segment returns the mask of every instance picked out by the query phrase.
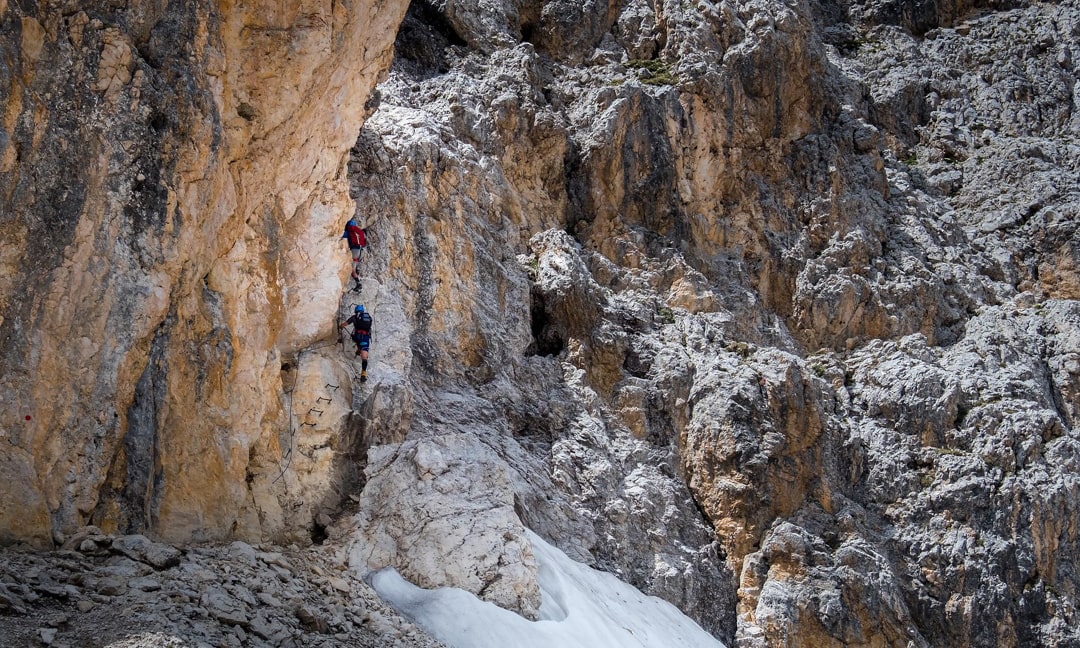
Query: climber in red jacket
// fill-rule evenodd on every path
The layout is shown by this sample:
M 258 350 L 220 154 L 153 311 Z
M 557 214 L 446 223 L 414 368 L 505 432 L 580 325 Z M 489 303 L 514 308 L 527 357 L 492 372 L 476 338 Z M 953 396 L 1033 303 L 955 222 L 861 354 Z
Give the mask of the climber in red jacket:
M 360 226 L 359 222 L 355 218 L 351 218 L 347 223 L 341 238 L 346 239 L 349 248 L 352 255 L 352 268 L 351 277 L 357 282 L 352 290 L 358 290 L 361 286 L 359 274 L 359 264 L 363 250 L 365 249 L 367 244 L 366 237 L 366 229 Z

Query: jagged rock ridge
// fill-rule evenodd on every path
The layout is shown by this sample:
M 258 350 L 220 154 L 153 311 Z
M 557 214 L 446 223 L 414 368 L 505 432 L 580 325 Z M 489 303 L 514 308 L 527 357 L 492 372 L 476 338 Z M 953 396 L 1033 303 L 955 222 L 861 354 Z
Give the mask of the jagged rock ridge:
M 491 14 L 469 4 L 414 5 L 399 33 L 396 63 L 354 151 L 352 174 L 359 212 L 383 238 L 372 268 L 394 310 L 392 347 L 408 336 L 414 360 L 385 387 L 413 392 L 408 417 L 373 426 L 375 443 L 437 443 L 447 433 L 472 435 L 480 459 L 521 478 L 510 485 L 521 521 L 565 548 L 675 602 L 718 636 L 741 645 L 988 645 L 1076 641 L 1070 629 L 1076 501 L 1076 225 L 1075 80 L 1069 39 L 1077 27 L 1074 4 L 939 3 L 912 13 L 897 3 L 628 2 L 621 5 L 520 3 Z M 414 574 L 438 547 L 421 541 L 386 561 Z M 386 473 L 382 463 L 369 469 L 367 493 L 387 492 L 406 468 Z M 371 508 L 360 518 L 358 547 L 392 521 Z M 519 599 L 492 594 L 466 577 L 451 582 L 524 612 Z M 528 584 L 527 574 L 502 571 L 490 581 Z M 506 501 L 470 488 L 465 501 Z
M 282 78 L 339 79 L 317 63 L 337 59 L 338 14 L 197 12 L 64 15 L 66 42 L 44 16 L 0 4 L 11 59 L 30 71 L 35 56 L 98 65 L 95 92 L 129 102 L 138 72 L 151 79 L 174 59 L 154 54 L 183 22 L 205 54 L 176 58 L 205 98 L 188 122 L 142 116 L 169 143 L 137 165 L 170 207 L 129 210 L 136 222 L 82 217 L 85 245 L 123 242 L 92 257 L 58 240 L 52 257 L 5 245 L 3 298 L 5 434 L 20 432 L 3 474 L 43 488 L 17 488 L 3 528 L 33 511 L 25 537 L 41 540 L 90 519 L 175 538 L 306 534 L 311 527 L 351 541 L 355 569 L 393 566 L 425 585 L 456 585 L 529 616 L 536 610 L 535 587 L 525 528 L 683 609 L 721 639 L 739 645 L 983 645 L 1075 642 L 1078 375 L 1076 74 L 1072 62 L 1078 10 L 1074 2 L 628 2 L 413 3 L 398 31 L 394 64 L 352 153 L 348 175 L 358 214 L 372 233 L 363 292 L 343 297 L 338 313 L 362 299 L 376 316 L 372 381 L 355 389 L 331 333 L 345 260 L 326 253 L 348 202 L 336 166 L 317 154 L 327 123 L 357 128 L 368 103 L 359 89 L 341 123 L 286 94 L 244 86 L 222 93 L 214 80 L 257 78 L 248 54 L 295 46 L 312 57 Z M 118 372 L 46 352 L 64 332 L 50 323 L 65 310 L 36 301 L 66 253 L 78 269 L 120 255 L 102 276 L 121 282 L 151 275 L 123 270 L 127 254 L 153 255 L 155 218 L 170 215 L 185 244 L 165 248 L 157 310 L 102 301 L 93 310 L 127 353 L 104 353 L 99 359 L 128 367 Z M 0 155 L 12 215 L 0 225 L 26 242 L 45 229 L 24 202 L 43 194 L 11 179 L 31 177 L 32 112 L 13 109 L 19 124 Z M 52 393 L 59 386 L 102 390 L 74 401 L 97 420 L 57 412 L 22 423 L 26 393 Z M 194 146 L 233 178 L 199 172 L 173 135 L 200 127 Z M 348 489 L 363 485 L 355 520 L 329 523 Z M 141 205 L 109 178 L 86 184 L 118 205 Z M 87 474 L 61 489 L 59 456 L 76 456 Z M 222 486 L 228 495 L 210 506 L 188 475 Z M 87 30 L 103 44 L 80 57 L 64 50 Z M 369 62 L 348 68 L 373 81 L 385 49 L 371 47 Z M 303 414 L 331 395 L 334 407 L 314 421 Z M 99 234 L 99 221 L 140 234 Z M 41 331 L 42 339 L 25 344 L 10 332 Z M 395 25 L 403 7 L 371 15 Z M 86 371 L 61 377 L 58 360 Z M 99 358 L 89 335 L 78 353 Z

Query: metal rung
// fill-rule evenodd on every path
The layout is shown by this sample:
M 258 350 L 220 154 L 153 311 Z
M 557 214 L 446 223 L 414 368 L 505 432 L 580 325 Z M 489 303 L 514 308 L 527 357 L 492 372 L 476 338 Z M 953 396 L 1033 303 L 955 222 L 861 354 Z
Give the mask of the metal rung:
M 316 412 L 320 417 L 324 412 L 323 410 L 319 410 L 314 408 L 310 408 L 308 413 Z

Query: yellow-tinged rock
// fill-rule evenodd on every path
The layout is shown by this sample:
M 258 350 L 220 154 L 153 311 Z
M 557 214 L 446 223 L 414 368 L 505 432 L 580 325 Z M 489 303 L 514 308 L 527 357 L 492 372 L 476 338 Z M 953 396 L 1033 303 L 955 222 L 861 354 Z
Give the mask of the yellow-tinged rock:
M 44 43 L 46 33 L 44 28 L 37 20 L 32 17 L 23 17 L 21 21 L 22 28 L 21 39 L 21 47 L 24 69 L 31 68 L 40 58 Z
M 81 131 L 37 94 L 32 101 L 16 81 L 2 110 L 6 138 L 0 151 L 0 173 L 34 159 L 36 185 L 8 199 L 23 223 L 51 223 L 45 230 L 5 231 L 0 296 L 5 326 L 16 316 L 30 327 L 25 335 L 1 342 L 18 368 L 4 371 L 0 407 L 0 429 L 17 431 L 10 460 L 0 468 L 0 498 L 15 516 L 1 525 L 19 537 L 41 542 L 92 520 L 104 528 L 144 530 L 175 541 L 227 537 L 305 537 L 317 504 L 332 487 L 325 452 L 316 453 L 320 477 L 278 478 L 289 425 L 282 385 L 281 358 L 330 339 L 346 260 L 335 234 L 353 209 L 342 163 L 364 119 L 364 103 L 392 56 L 392 40 L 408 3 L 403 1 L 300 4 L 221 2 L 214 20 L 190 4 L 128 6 L 146 25 L 172 23 L 187 36 L 175 42 L 150 38 L 141 51 L 130 44 L 145 35 L 75 13 L 63 30 L 46 7 L 22 20 L 19 77 L 58 84 L 53 96 L 86 76 L 111 109 L 77 114 Z M 168 56 L 173 79 L 163 85 L 158 66 L 139 59 Z M 73 47 L 49 49 L 46 25 L 54 25 Z M 285 491 L 288 484 L 305 484 L 302 502 Z M 259 118 L 249 121 L 239 103 L 248 103 Z M 52 159 L 56 151 L 68 151 L 71 160 Z M 334 436 L 339 430 L 328 424 L 323 441 Z

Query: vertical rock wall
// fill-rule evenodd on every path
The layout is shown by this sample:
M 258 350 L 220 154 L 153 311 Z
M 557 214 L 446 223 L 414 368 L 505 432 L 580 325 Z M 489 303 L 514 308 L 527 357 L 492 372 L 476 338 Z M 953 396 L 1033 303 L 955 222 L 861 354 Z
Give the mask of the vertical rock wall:
M 365 115 L 365 103 L 388 59 L 405 3 L 343 2 L 286 2 L 2 3 L 0 11 L 4 68 L 0 78 L 0 226 L 4 238 L 0 287 L 0 426 L 5 439 L 0 522 L 4 537 L 46 542 L 87 522 L 124 531 L 149 530 L 171 540 L 301 533 L 314 504 L 295 494 L 296 475 L 277 480 L 304 410 L 322 393 L 283 392 L 283 367 L 290 364 L 308 370 L 297 353 L 332 338 L 344 259 L 335 236 L 351 205 L 342 176 L 343 159 Z
M 415 494 L 448 488 L 467 502 L 438 509 L 470 531 L 462 546 L 506 533 L 499 555 L 515 553 L 526 525 L 569 551 L 677 604 L 715 634 L 740 646 L 1069 644 L 1075 550 L 1076 364 L 1068 343 L 1076 334 L 1073 276 L 1076 230 L 1062 215 L 1075 212 L 1075 148 L 1065 142 L 1076 115 L 1071 45 L 1076 4 L 827 2 L 638 2 L 621 3 L 519 2 L 493 10 L 472 2 L 416 4 L 399 31 L 395 65 L 353 154 L 353 181 L 361 216 L 383 240 L 369 259 L 385 333 L 376 335 L 375 383 L 362 393 L 379 462 L 368 469 L 353 559 L 367 569 L 392 564 L 417 579 L 459 586 L 528 615 L 529 571 L 471 560 L 422 533 L 431 512 L 413 501 Z M 449 440 L 500 480 L 494 490 L 462 481 L 456 459 L 434 471 L 420 449 Z M 468 511 L 499 511 L 499 524 L 485 525 Z M 410 514 L 375 509 L 388 497 Z M 433 554 L 441 557 L 435 575 L 423 570 Z M 517 521 L 504 516 L 511 494 Z
M 372 3 L 0 3 L 3 127 L 0 131 L 0 434 L 0 539 L 47 542 L 86 520 L 124 532 L 144 529 L 174 541 L 241 536 L 295 539 L 314 526 L 337 534 L 322 510 L 360 482 L 352 559 L 365 569 L 394 565 L 419 583 L 459 586 L 529 617 L 538 604 L 526 526 L 568 551 L 676 604 L 724 640 L 744 646 L 1075 644 L 1078 394 L 1076 86 L 1077 3 L 773 0 L 476 3 L 414 2 L 401 27 L 377 112 L 371 88 L 390 62 L 390 40 L 406 8 Z M 355 385 L 334 339 L 334 317 L 361 300 L 376 317 L 369 382 Z M 340 297 L 347 263 L 336 234 L 347 212 L 369 225 L 363 290 Z

